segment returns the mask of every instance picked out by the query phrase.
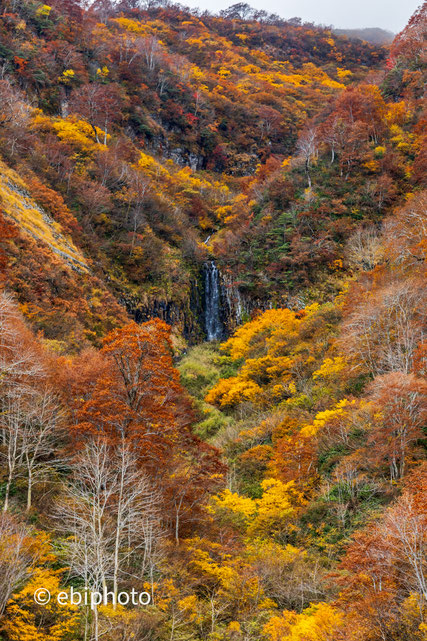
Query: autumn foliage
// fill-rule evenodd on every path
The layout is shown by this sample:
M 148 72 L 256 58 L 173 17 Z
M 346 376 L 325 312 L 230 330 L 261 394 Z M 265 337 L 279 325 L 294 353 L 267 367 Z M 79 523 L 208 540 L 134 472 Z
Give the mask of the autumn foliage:
M 241 2 L 212 16 L 161 0 L 108 2 L 4 0 L 0 17 L 0 614 L 0 637 L 10 641 L 427 641 L 426 259 L 425 2 L 389 48 L 338 36 L 328 28 L 280 18 Z M 224 342 L 205 341 L 207 304 L 206 263 L 217 267 L 219 312 Z M 108 592 L 110 604 L 58 605 L 58 597 L 71 590 Z M 119 602 L 120 593 L 146 592 L 151 602 L 142 608 Z M 52 600 L 43 606 L 33 599 L 37 588 L 49 589 Z

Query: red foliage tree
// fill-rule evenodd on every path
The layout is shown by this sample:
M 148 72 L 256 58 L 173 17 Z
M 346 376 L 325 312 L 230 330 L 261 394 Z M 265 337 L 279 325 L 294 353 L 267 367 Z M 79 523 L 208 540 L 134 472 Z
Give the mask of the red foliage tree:
M 9 223 L 5 219 L 0 208 L 0 282 L 3 281 L 6 275 L 6 269 L 8 260 L 4 248 L 3 249 L 4 242 L 13 238 L 16 236 L 16 229 Z

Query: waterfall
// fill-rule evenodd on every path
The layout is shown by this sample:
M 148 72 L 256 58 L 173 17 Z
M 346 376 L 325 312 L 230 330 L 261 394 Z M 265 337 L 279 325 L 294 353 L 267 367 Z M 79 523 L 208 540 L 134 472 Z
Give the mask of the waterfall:
M 231 327 L 233 328 L 241 324 L 243 316 L 245 312 L 246 306 L 238 287 L 234 283 L 232 277 L 224 273 L 223 280 L 225 293 L 229 316 L 232 322 Z
M 224 336 L 224 326 L 222 321 L 220 312 L 221 302 L 221 296 L 220 275 L 214 261 L 210 261 L 204 265 L 204 282 L 205 304 L 205 330 L 208 341 L 221 340 Z

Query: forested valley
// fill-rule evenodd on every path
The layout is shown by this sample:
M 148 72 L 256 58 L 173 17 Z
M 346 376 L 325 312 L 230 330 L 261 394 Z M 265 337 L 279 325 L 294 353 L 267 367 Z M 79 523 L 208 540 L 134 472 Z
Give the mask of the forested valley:
M 48 0 L 1 0 L 0 17 L 0 641 L 427 641 L 427 402 L 426 357 L 427 146 L 426 75 L 427 2 L 422 5 L 391 44 L 379 45 L 337 34 L 328 27 L 280 17 L 239 2 L 215 15 L 162 0 Z M 109 603 L 77 603 L 67 594 L 110 594 Z M 144 606 L 118 595 L 145 594 Z

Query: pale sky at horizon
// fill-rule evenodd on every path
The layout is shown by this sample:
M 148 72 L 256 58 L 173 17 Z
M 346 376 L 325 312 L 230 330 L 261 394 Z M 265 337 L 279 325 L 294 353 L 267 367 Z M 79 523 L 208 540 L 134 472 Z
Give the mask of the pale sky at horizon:
M 283 0 L 243 0 L 255 8 L 278 14 L 284 18 L 300 17 L 305 21 L 313 22 L 320 24 L 332 25 L 338 28 L 352 28 L 379 27 L 396 33 L 402 30 L 415 10 L 422 4 L 422 0 Z M 181 5 L 217 12 L 236 3 L 240 0 L 180 0 Z

